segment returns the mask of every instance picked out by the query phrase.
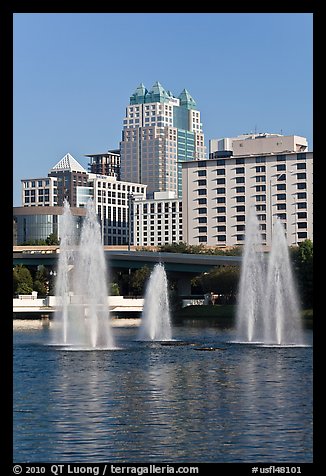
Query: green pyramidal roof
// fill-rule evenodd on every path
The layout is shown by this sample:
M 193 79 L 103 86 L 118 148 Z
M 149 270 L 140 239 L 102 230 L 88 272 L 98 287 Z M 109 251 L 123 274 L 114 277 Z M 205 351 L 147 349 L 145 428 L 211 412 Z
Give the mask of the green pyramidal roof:
M 142 83 L 138 86 L 135 91 L 130 97 L 130 105 L 139 104 L 159 102 L 162 103 L 167 101 L 174 96 L 170 91 L 165 90 L 159 81 L 156 81 L 149 92 Z M 184 106 L 188 109 L 192 109 L 196 108 L 196 103 L 188 91 L 185 88 L 181 93 L 178 98 L 180 101 L 180 106 Z
M 190 94 L 186 89 L 183 89 L 183 90 L 179 96 L 178 98 L 180 99 L 180 105 L 185 106 L 189 109 L 193 109 L 196 107 L 196 103 L 195 101 Z
M 131 95 L 130 99 L 130 103 L 131 105 L 134 104 L 144 103 L 145 101 L 145 97 L 148 92 L 143 83 L 141 83 L 136 89 L 134 93 Z

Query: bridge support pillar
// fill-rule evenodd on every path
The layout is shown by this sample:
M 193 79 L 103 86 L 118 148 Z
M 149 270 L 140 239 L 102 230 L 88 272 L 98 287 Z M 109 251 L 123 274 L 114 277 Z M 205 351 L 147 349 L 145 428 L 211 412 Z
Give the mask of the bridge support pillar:
M 181 275 L 179 279 L 178 280 L 177 285 L 178 291 L 178 295 L 185 296 L 189 296 L 191 293 L 191 281 L 189 275 Z

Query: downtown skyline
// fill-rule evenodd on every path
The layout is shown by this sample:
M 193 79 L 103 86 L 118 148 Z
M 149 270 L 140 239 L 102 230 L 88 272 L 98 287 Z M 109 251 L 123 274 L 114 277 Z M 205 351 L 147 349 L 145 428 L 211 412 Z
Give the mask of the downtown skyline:
M 242 133 L 262 132 L 300 135 L 308 139 L 309 150 L 313 150 L 312 135 L 312 14 L 292 13 L 245 13 L 235 14 L 213 13 L 165 13 L 33 14 L 14 14 L 14 195 L 14 206 L 21 205 L 21 179 L 35 176 L 45 176 L 50 168 L 68 152 L 87 169 L 88 159 L 85 155 L 99 153 L 119 147 L 125 111 L 132 93 L 141 81 L 150 87 L 158 80 L 169 90 L 180 91 L 186 88 L 195 99 L 201 113 L 208 158 L 208 143 L 210 139 L 235 136 Z

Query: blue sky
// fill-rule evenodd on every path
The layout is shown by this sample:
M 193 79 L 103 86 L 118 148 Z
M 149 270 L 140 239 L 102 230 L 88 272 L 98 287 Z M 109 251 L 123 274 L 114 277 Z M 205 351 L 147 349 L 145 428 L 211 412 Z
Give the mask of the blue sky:
M 21 179 L 47 176 L 49 169 L 68 152 L 87 169 L 86 154 L 103 152 L 119 147 L 124 115 L 130 96 L 142 81 L 149 90 L 157 80 L 177 97 L 185 87 L 194 98 L 200 111 L 207 150 L 209 139 L 227 137 L 254 131 L 300 135 L 308 138 L 309 149 L 313 151 L 312 93 L 312 65 L 313 15 L 309 13 L 15 13 L 14 18 L 14 88 L 13 124 L 14 128 L 13 193 L 13 206 L 21 206 Z

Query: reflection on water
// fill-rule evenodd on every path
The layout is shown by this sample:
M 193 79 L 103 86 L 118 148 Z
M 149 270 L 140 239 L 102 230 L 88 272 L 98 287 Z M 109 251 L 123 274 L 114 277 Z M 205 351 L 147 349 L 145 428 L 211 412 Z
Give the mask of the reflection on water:
M 15 331 L 14 362 L 14 460 L 18 462 L 83 462 L 258 462 L 312 462 L 312 348 L 265 348 L 232 344 L 232 335 L 216 328 L 204 329 L 181 328 L 174 331 L 174 337 L 193 345 L 165 346 L 158 343 L 136 341 L 137 329 L 116 329 L 117 351 L 71 352 L 46 345 L 52 330 Z M 214 352 L 196 351 L 201 346 L 218 348 Z

